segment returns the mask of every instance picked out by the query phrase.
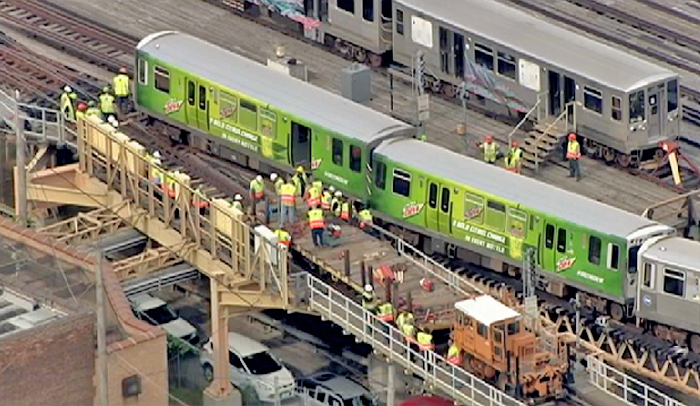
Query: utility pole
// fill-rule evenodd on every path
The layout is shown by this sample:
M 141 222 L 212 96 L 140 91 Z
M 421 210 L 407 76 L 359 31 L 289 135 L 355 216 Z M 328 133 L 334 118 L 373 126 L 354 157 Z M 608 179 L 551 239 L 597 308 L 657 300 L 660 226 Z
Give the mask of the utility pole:
M 17 179 L 17 184 L 15 190 L 17 194 L 15 201 L 16 203 L 16 212 L 22 226 L 27 226 L 27 196 L 26 192 L 27 188 L 26 173 L 26 145 L 24 135 L 24 124 L 20 114 L 20 94 L 19 90 L 15 90 L 15 124 L 16 140 L 16 165 L 18 174 Z
M 106 343 L 105 306 L 104 292 L 102 270 L 103 253 L 97 249 L 96 268 L 95 272 L 96 276 L 97 330 L 97 341 L 98 357 L 97 361 L 98 383 L 99 406 L 109 406 L 108 393 L 107 358 Z
M 387 387 L 387 405 L 395 405 L 395 385 L 394 381 L 395 375 L 395 365 L 393 361 L 389 360 L 388 363 L 387 374 L 388 372 Z
M 466 102 L 469 96 L 467 88 L 466 82 L 462 81 L 458 88 L 458 96 L 461 101 L 462 107 L 463 119 L 464 133 L 460 135 L 462 135 L 465 144 L 466 150 L 465 148 L 465 153 L 467 153 L 469 149 L 469 142 L 467 127 L 467 107 Z
M 416 86 L 417 102 L 417 109 L 420 132 L 420 136 L 425 135 L 425 123 L 429 118 L 429 95 L 425 94 L 426 80 L 425 74 L 426 66 L 425 56 L 422 51 L 418 51 L 415 58 L 414 81 L 414 85 Z
M 525 309 L 525 312 L 532 323 L 532 331 L 537 332 L 539 316 L 536 289 L 536 272 L 535 251 L 533 248 L 527 247 L 524 253 L 523 268 L 522 274 L 523 280 L 523 293 Z

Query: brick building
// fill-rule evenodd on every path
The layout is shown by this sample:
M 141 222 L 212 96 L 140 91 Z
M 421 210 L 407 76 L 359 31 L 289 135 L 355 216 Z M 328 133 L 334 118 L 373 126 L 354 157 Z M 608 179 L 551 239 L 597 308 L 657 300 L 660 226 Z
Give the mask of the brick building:
M 94 260 L 87 252 L 77 251 L 64 244 L 0 218 L 0 406 L 40 406 L 51 405 L 82 406 L 97 405 L 95 289 L 94 284 Z M 168 406 L 167 337 L 160 328 L 151 326 L 135 318 L 128 302 L 110 264 L 105 261 L 102 268 L 107 303 L 108 391 L 110 406 L 132 405 L 154 406 Z

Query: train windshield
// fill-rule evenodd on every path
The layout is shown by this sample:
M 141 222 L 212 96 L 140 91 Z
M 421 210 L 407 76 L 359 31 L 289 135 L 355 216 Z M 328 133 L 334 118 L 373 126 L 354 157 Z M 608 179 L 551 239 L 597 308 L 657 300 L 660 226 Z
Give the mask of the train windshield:
M 628 258 L 628 262 L 629 266 L 628 267 L 629 271 L 627 271 L 631 274 L 637 273 L 638 261 L 638 254 L 640 247 L 639 245 L 630 248 L 629 251 Z
M 645 101 L 644 90 L 640 90 L 640 91 L 630 94 L 629 99 L 629 119 L 630 123 L 642 122 L 645 118 Z

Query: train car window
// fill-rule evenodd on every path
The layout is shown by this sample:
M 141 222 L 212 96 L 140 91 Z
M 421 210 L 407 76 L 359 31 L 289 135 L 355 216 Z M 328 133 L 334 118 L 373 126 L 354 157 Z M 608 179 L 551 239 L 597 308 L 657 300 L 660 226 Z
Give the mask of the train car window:
M 597 113 L 602 114 L 603 106 L 602 92 L 594 88 L 588 86 L 584 86 L 584 107 L 588 110 L 593 111 Z
M 436 184 L 432 183 L 430 183 L 429 188 L 429 207 L 435 209 L 437 206 L 437 194 L 438 188 Z
M 589 238 L 588 251 L 588 261 L 590 264 L 599 265 L 601 257 L 601 248 L 602 246 L 600 238 L 591 235 Z
M 396 30 L 397 34 L 402 35 L 404 35 L 404 14 L 402 10 L 398 9 L 396 9 Z
M 611 116 L 614 120 L 619 121 L 623 120 L 622 119 L 622 115 L 621 98 L 612 95 L 611 100 Z
M 332 160 L 334 164 L 341 166 L 343 165 L 343 141 L 334 137 L 332 140 Z
M 450 192 L 449 188 L 445 187 L 442 188 L 441 199 L 441 209 L 443 213 L 449 213 L 450 205 Z
M 477 224 L 482 224 L 484 216 L 484 198 L 478 195 L 467 192 L 465 192 L 464 215 L 466 221 Z
M 200 85 L 199 88 L 199 108 L 200 110 L 204 110 L 206 109 L 207 99 L 206 87 Z
M 138 83 L 141 85 L 147 85 L 148 83 L 148 61 L 140 58 L 138 60 Z
M 672 80 L 667 83 L 667 112 L 671 112 L 677 109 L 679 104 L 678 101 L 678 80 Z
M 516 76 L 516 61 L 515 57 L 509 54 L 502 52 L 498 52 L 498 63 L 497 70 L 499 74 L 511 79 L 515 80 Z
M 187 83 L 187 93 L 188 105 L 193 106 L 194 106 L 195 102 L 195 93 L 196 87 L 194 83 L 195 82 L 189 81 Z
M 520 332 L 520 326 L 519 322 L 515 322 L 513 323 L 509 323 L 507 327 L 507 335 L 510 336 L 517 334 Z
M 411 179 L 411 174 L 407 172 L 400 169 L 393 169 L 393 192 L 402 196 L 409 197 L 410 193 Z
M 608 246 L 608 269 L 619 270 L 619 246 L 615 244 L 609 243 Z
M 169 94 L 170 82 L 169 70 L 155 65 L 154 70 L 154 88 L 162 92 Z
M 493 50 L 489 47 L 480 44 L 475 42 L 474 44 L 475 56 L 475 62 L 479 65 L 485 67 L 490 70 L 493 70 L 494 64 L 494 59 Z
M 651 289 L 654 289 L 655 269 L 655 264 L 645 262 L 644 265 L 642 278 L 644 286 Z
M 350 148 L 350 169 L 355 172 L 361 172 L 362 166 L 362 151 L 360 147 L 351 145 Z
M 337 7 L 352 14 L 354 14 L 355 10 L 355 1 L 353 0 L 337 0 Z
M 380 161 L 374 161 L 375 183 L 376 187 L 383 190 L 385 189 L 386 177 L 386 164 Z
M 376 0 L 362 0 L 363 10 L 363 19 L 367 21 L 372 22 L 374 21 L 374 1 Z
M 528 214 L 521 210 L 512 208 L 508 208 L 508 232 L 512 235 L 517 238 L 525 238 L 526 234 L 527 226 Z
M 634 123 L 643 121 L 645 117 L 645 100 L 644 89 L 629 95 L 629 122 Z
M 221 119 L 233 122 L 237 122 L 238 104 L 238 97 L 222 92 L 220 96 L 219 110 L 219 114 Z M 194 85 L 192 85 L 192 99 L 194 96 Z
M 505 231 L 506 221 L 506 207 L 501 203 L 492 200 L 488 200 L 487 203 L 486 217 L 485 220 L 486 224 L 497 230 L 501 231 Z
M 666 293 L 677 296 L 682 297 L 684 296 L 685 286 L 685 272 L 668 269 L 664 269 L 664 282 L 663 291 Z
M 567 235 L 566 229 L 560 228 L 558 229 L 557 240 L 557 251 L 560 253 L 565 253 L 566 251 L 566 233 Z
M 275 138 L 276 134 L 276 113 L 272 111 L 267 109 L 261 108 L 259 116 L 260 120 L 260 131 L 264 136 L 268 137 Z
M 485 337 L 487 337 L 488 330 L 486 325 L 477 322 L 477 332 L 480 336 Z
M 554 237 L 555 229 L 553 225 L 547 224 L 546 228 L 545 237 L 545 242 L 546 248 L 551 249 L 553 246 Z
M 240 124 L 249 129 L 257 132 L 257 106 L 254 104 L 243 99 L 240 99 L 240 107 L 239 116 Z

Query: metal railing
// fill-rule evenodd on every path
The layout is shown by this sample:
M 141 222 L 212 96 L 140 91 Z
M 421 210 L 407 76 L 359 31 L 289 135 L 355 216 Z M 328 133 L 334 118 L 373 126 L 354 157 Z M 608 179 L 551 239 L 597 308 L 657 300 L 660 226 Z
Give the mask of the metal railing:
M 588 355 L 587 360 L 589 380 L 594 386 L 624 403 L 625 405 L 636 406 L 686 406 L 685 404 L 642 382 L 608 365 L 604 362 L 593 355 Z
M 17 116 L 19 113 L 19 123 L 24 126 L 24 135 L 29 140 L 58 145 L 67 145 L 74 150 L 77 148 L 77 133 L 75 129 L 68 125 L 62 114 L 57 110 L 47 108 L 25 103 L 19 102 L 19 94 L 12 96 L 0 89 L 0 123 L 4 122 L 8 127 L 4 129 L 0 125 L 0 131 L 10 134 L 14 134 L 17 121 Z
M 548 96 L 548 91 L 543 93 L 537 94 L 537 102 L 533 106 L 518 123 L 510 132 L 507 137 L 509 147 L 511 144 L 512 138 L 516 131 L 521 128 L 524 123 L 531 117 L 533 113 L 537 112 L 536 119 L 538 122 L 541 120 L 540 107 L 542 100 L 545 100 L 545 106 L 547 102 L 547 98 L 542 96 Z
M 443 357 L 432 351 L 418 352 L 408 344 L 401 333 L 393 326 L 382 321 L 353 301 L 320 280 L 308 274 L 298 276 L 306 279 L 307 297 L 309 309 L 343 328 L 345 332 L 372 346 L 377 353 L 402 366 L 406 372 L 419 376 L 430 389 L 442 392 L 460 404 L 480 406 L 525 406 L 523 403 L 485 382 L 461 368 L 450 365 Z
M 551 130 L 556 127 L 559 122 L 563 119 L 565 124 L 565 132 L 569 132 L 569 107 L 572 111 L 572 128 L 575 129 L 576 127 L 576 103 L 577 102 L 573 101 L 566 104 L 563 112 L 559 114 L 555 120 L 551 123 L 549 125 L 542 134 L 535 139 L 534 148 L 535 172 L 538 172 L 540 159 L 539 154 L 539 147 L 542 142 L 547 135 L 550 134 Z

